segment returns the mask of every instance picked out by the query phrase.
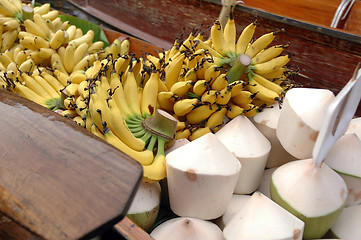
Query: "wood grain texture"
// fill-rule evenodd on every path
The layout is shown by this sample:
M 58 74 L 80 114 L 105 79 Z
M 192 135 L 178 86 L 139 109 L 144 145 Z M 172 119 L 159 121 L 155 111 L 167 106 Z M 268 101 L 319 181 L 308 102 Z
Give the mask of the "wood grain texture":
M 142 229 L 134 223 L 127 217 L 125 217 L 119 222 L 115 225 L 114 226 L 114 230 L 116 231 L 124 237 L 125 239 L 130 240 L 150 240 L 154 239 L 148 235 L 150 234 L 147 233 Z
M 134 160 L 71 121 L 43 107 L 2 89 L 0 93 L 0 211 L 6 216 L 23 226 L 31 232 L 45 239 L 79 239 L 97 235 L 104 230 L 110 228 L 124 217 L 142 177 L 142 167 Z

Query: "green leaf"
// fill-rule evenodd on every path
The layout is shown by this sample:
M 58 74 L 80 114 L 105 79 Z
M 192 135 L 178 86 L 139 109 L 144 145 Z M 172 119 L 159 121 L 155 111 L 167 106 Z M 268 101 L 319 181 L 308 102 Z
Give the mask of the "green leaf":
M 104 43 L 104 47 L 106 47 L 110 45 L 108 40 L 104 32 L 100 26 L 96 24 L 91 22 L 74 16 L 68 15 L 61 15 L 63 14 L 59 15 L 59 16 L 63 22 L 68 21 L 72 25 L 74 25 L 82 30 L 83 34 L 84 34 L 90 30 L 93 30 L 94 32 L 94 37 L 93 42 L 99 41 L 103 41 Z

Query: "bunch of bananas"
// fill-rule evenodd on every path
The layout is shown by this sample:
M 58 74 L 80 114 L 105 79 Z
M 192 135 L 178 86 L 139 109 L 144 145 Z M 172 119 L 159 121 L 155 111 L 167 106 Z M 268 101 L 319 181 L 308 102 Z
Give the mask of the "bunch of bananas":
M 130 52 L 130 43 L 128 39 L 120 40 L 116 39 L 107 47 L 100 41 L 94 41 L 94 32 L 90 30 L 84 33 L 74 25 L 60 19 L 56 10 L 51 10 L 49 3 L 36 7 L 18 1 L 15 9 L 4 11 L 5 7 L 18 0 L 0 0 L 0 19 L 2 30 L 2 42 L 7 44 L 2 46 L 0 56 L 0 87 L 5 88 L 69 118 L 139 162 L 144 168 L 144 181 L 151 182 L 160 180 L 166 177 L 164 149 L 173 144 L 176 139 L 186 138 L 192 141 L 207 133 L 218 131 L 226 121 L 240 115 L 253 116 L 267 106 L 277 101 L 281 101 L 285 93 L 292 85 L 287 78 L 294 72 L 285 66 L 290 59 L 288 55 L 280 55 L 288 45 L 279 45 L 268 47 L 278 31 L 266 34 L 252 41 L 257 22 L 250 23 L 236 40 L 236 29 L 232 12 L 224 28 L 217 20 L 210 29 L 210 37 L 206 40 L 203 35 L 192 32 L 184 42 L 177 39 L 172 47 L 156 56 L 149 54 L 137 57 Z M 11 42 L 6 32 L 12 30 L 4 23 L 11 19 L 17 21 L 16 36 Z
M 253 116 L 275 102 L 281 102 L 286 91 L 294 86 L 288 77 L 296 73 L 285 66 L 290 60 L 290 55 L 281 55 L 284 49 L 288 47 L 288 44 L 270 46 L 279 30 L 267 33 L 253 41 L 257 22 L 255 21 L 246 26 L 236 41 L 236 25 L 231 12 L 224 28 L 217 19 L 210 29 L 210 37 L 206 40 L 203 34 L 196 34 L 192 32 L 184 41 L 176 41 L 171 49 L 159 55 L 159 60 L 163 63 L 161 67 L 164 73 L 164 82 L 168 90 L 158 93 L 159 107 L 171 113 L 180 123 L 176 134 L 177 138 L 187 138 L 191 141 L 207 133 L 218 131 L 224 124 L 226 119 L 231 119 L 239 115 Z

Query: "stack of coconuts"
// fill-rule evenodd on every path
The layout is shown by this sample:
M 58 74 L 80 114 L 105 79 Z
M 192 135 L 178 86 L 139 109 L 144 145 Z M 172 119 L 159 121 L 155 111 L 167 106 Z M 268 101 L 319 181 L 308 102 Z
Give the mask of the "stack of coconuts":
M 234 118 L 215 134 L 210 133 L 190 142 L 185 139 L 180 139 L 169 149 L 166 156 L 167 178 L 163 183 L 142 183 L 129 212 L 128 216 L 150 233 L 154 239 L 209 239 L 240 239 L 244 240 L 291 239 L 361 239 L 361 199 L 361 118 L 352 119 L 345 133 L 337 140 L 320 166 L 317 166 L 312 158 L 312 151 L 328 107 L 335 97 L 331 90 L 310 88 L 293 88 L 287 92 L 282 106 L 275 104 L 252 118 L 241 116 Z M 153 225 L 161 204 L 168 205 L 176 217 L 170 219 L 154 227 Z

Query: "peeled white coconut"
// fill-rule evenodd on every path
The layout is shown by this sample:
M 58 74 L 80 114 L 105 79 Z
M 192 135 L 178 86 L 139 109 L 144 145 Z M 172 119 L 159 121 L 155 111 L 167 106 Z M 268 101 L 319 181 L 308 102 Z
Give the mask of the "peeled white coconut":
M 254 124 L 261 133 L 269 140 L 271 144 L 271 148 L 266 165 L 266 168 L 271 168 L 280 166 L 289 161 L 296 160 L 296 158 L 290 154 L 284 149 L 276 135 L 276 131 L 278 123 L 282 108 L 280 107 L 278 103 L 276 103 L 266 108 L 261 112 L 256 115 L 251 119 Z
M 148 183 L 142 182 L 137 190 L 136 194 L 127 213 L 128 218 L 132 220 L 136 224 L 144 230 L 147 231 L 152 227 L 155 222 L 157 216 L 159 211 L 160 205 L 161 188 L 159 182 L 152 183 Z
M 277 168 L 278 167 L 273 167 L 275 168 L 270 168 L 265 170 L 263 174 L 261 182 L 257 190 L 259 192 L 260 192 L 266 196 L 270 198 L 271 198 L 270 191 L 270 189 L 271 177 L 273 173 Z
M 339 173 L 346 183 L 348 190 L 348 197 L 346 202 L 346 206 L 350 206 L 358 204 L 361 204 L 361 140 L 354 133 L 344 135 L 339 138 L 330 150 L 325 159 L 324 162 L 330 167 L 338 173 Z
M 286 151 L 298 159 L 304 159 L 311 158 L 313 149 L 324 118 L 329 105 L 335 96 L 330 90 L 313 88 L 294 88 L 287 91 L 284 99 L 283 108 L 280 115 L 277 127 L 276 134 L 280 142 Z
M 245 195 L 233 194 L 232 198 L 228 205 L 226 212 L 218 219 L 217 220 L 216 224 L 222 229 L 227 225 L 237 212 L 241 210 L 245 205 L 251 196 L 249 195 Z
M 255 191 L 245 205 L 231 220 L 225 227 L 223 231 L 224 235 L 227 240 L 271 240 L 278 239 L 287 240 L 285 239 L 294 240 L 301 240 L 303 235 L 304 223 L 300 220 L 278 205 L 273 201 L 261 193 Z
M 360 240 L 361 238 L 361 227 L 360 229 L 361 223 L 361 205 L 356 205 L 354 206 L 346 207 L 340 216 L 335 223 L 331 228 L 331 234 L 338 238 L 341 238 L 349 240 Z
M 316 167 L 313 159 L 307 159 L 305 160 L 298 160 L 287 163 L 277 168 L 272 175 L 270 191 L 272 199 L 281 206 L 300 219 L 305 223 L 304 234 L 304 239 L 309 239 L 322 238 L 341 214 L 345 204 L 347 196 L 347 188 L 345 183 L 341 176 L 324 163 Z
M 239 194 L 249 194 L 255 191 L 258 187 L 260 183 L 271 148 L 271 144 L 267 139 L 254 125 L 246 116 L 238 116 L 229 122 L 215 134 L 218 138 L 237 158 L 240 162 L 242 166 L 234 193 Z
M 166 159 L 166 165 L 170 206 L 174 213 L 180 216 L 195 217 L 206 220 L 218 218 L 223 215 L 231 198 L 241 169 L 241 165 L 237 159 L 222 143 L 213 133 L 208 133 L 199 138 L 184 145 L 167 154 Z
M 358 118 L 353 118 L 350 122 L 346 130 L 345 134 L 350 134 L 354 133 L 355 134 L 361 139 L 361 117 L 356 117 Z
M 178 217 L 169 220 L 159 225 L 152 231 L 150 235 L 153 239 L 158 240 L 224 240 L 223 234 L 217 225 L 209 221 L 203 220 L 197 218 L 183 217 Z
M 167 178 L 164 178 L 159 182 L 161 186 L 162 191 L 161 194 L 161 206 L 169 207 L 169 196 L 168 189 Z M 165 150 L 165 155 L 166 155 L 170 152 L 190 142 L 189 140 L 185 138 L 180 138 L 182 139 L 177 139 L 171 147 Z

